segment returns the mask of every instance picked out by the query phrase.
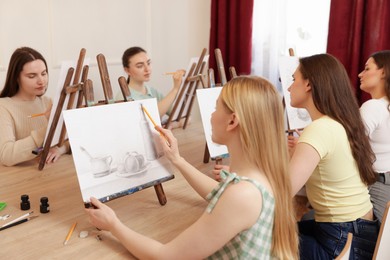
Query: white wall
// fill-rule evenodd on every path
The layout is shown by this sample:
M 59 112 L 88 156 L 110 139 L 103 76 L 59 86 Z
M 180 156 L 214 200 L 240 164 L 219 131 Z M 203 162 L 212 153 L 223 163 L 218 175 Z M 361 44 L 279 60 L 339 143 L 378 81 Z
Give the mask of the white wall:
M 208 48 L 210 24 L 210 0 L 68 0 L 64 1 L 54 0 L 0 0 L 0 89 L 3 88 L 6 72 L 10 56 L 15 49 L 22 46 L 28 46 L 36 49 L 43 54 L 48 63 L 50 80 L 47 95 L 54 97 L 56 90 L 61 60 L 77 60 L 81 48 L 85 48 L 87 52 L 86 57 L 90 57 L 90 67 L 89 78 L 94 82 L 95 99 L 104 99 L 95 55 L 101 53 L 105 54 L 114 94 L 120 90 L 117 81 L 119 76 L 125 75 L 121 63 L 122 52 L 129 47 L 137 45 L 146 49 L 152 59 L 153 73 L 150 85 L 156 87 L 163 93 L 167 93 L 171 86 L 172 81 L 170 76 L 163 76 L 164 72 L 173 71 L 180 68 L 186 68 L 191 57 L 198 56 L 203 48 Z M 194 117 L 198 115 L 197 104 L 194 104 Z

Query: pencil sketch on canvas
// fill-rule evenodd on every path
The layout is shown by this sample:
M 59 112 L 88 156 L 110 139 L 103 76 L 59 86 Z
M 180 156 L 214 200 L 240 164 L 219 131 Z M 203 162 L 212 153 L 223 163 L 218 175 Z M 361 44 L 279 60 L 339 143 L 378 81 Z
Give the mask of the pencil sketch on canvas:
M 220 156 L 225 157 L 228 153 L 227 147 L 225 145 L 221 145 L 213 142 L 211 138 L 212 132 L 210 120 L 211 119 L 211 115 L 215 110 L 216 102 L 221 91 L 223 87 L 216 87 L 212 88 L 198 89 L 197 92 L 197 98 L 201 117 L 205 135 L 206 141 L 210 155 L 210 157 L 214 158 Z
M 79 183 L 84 203 L 89 202 L 90 197 L 94 196 L 104 202 L 128 194 L 173 178 L 173 169 L 170 163 L 165 157 L 158 139 L 159 135 L 150 121 L 145 115 L 141 108 L 141 104 L 147 109 L 156 123 L 160 125 L 160 120 L 157 106 L 157 102 L 155 98 L 143 100 L 68 110 L 63 112 Z
M 295 56 L 282 56 L 279 60 L 279 70 L 283 92 L 288 123 L 289 123 L 289 129 L 288 130 L 305 128 L 311 121 L 311 119 L 306 109 L 299 108 L 295 108 L 291 107 L 290 102 L 290 94 L 288 89 L 291 85 L 293 81 L 292 75 L 293 75 L 295 71 L 299 64 L 299 59 Z

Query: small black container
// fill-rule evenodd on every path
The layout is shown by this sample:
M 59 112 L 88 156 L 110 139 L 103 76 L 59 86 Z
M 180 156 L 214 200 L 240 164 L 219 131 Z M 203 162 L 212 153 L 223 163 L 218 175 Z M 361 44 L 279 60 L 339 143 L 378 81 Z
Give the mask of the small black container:
M 29 196 L 25 194 L 23 195 L 21 195 L 21 202 L 20 204 L 21 210 L 28 210 L 30 209 L 30 205 Z
M 43 213 L 47 213 L 51 210 L 50 209 L 48 202 L 48 198 L 46 197 L 41 197 L 40 201 L 41 203 L 40 208 L 40 212 Z

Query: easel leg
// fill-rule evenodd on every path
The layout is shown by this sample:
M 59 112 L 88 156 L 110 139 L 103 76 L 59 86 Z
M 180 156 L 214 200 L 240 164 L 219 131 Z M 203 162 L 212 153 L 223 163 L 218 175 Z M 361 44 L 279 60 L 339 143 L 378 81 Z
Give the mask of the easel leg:
M 160 205 L 165 205 L 167 201 L 163 188 L 161 183 L 156 185 L 155 184 L 154 188 L 156 192 Z
M 204 156 L 203 161 L 204 163 L 208 163 L 210 158 L 210 155 L 207 144 L 206 142 Z

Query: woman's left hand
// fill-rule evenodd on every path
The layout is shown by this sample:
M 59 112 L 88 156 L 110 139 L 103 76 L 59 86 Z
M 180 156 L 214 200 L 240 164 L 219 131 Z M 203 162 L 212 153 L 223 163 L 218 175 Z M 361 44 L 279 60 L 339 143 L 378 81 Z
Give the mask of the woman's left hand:
M 89 217 L 89 220 L 91 224 L 99 229 L 104 230 L 111 231 L 115 224 L 120 222 L 115 213 L 112 209 L 107 206 L 99 201 L 99 200 L 93 197 L 90 198 L 91 202 L 95 208 L 91 208 L 85 209 L 86 212 Z
M 47 164 L 53 163 L 57 161 L 66 151 L 67 150 L 66 145 L 64 145 L 60 147 L 57 146 L 51 147 L 47 156 L 46 161 Z

